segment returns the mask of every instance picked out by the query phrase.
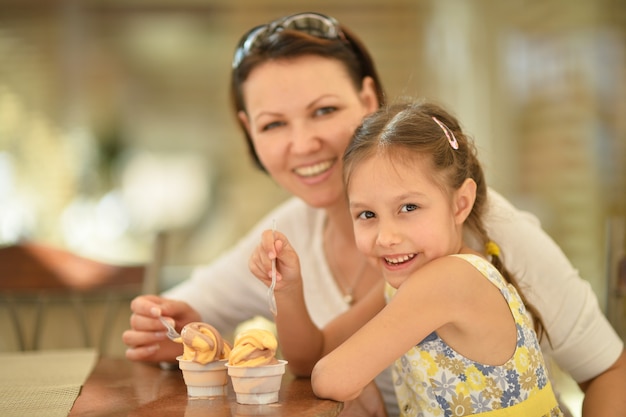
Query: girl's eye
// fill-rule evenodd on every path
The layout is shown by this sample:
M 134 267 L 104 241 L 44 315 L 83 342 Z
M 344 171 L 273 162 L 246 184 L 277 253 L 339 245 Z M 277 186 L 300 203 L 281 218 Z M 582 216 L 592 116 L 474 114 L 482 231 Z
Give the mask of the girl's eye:
M 337 109 L 336 107 L 332 106 L 325 106 L 327 107 L 322 107 L 318 109 L 315 110 L 315 114 L 316 116 L 320 116 L 332 113 L 336 111 Z
M 261 131 L 267 131 L 284 125 L 284 122 L 276 121 L 264 125 L 262 126 Z
M 370 211 L 362 211 L 358 216 L 359 219 L 364 219 L 362 220 L 374 218 L 375 216 L 376 215 L 372 212 Z
M 415 210 L 419 207 L 417 205 L 413 204 L 406 204 L 402 206 L 401 211 L 402 212 L 410 212 Z

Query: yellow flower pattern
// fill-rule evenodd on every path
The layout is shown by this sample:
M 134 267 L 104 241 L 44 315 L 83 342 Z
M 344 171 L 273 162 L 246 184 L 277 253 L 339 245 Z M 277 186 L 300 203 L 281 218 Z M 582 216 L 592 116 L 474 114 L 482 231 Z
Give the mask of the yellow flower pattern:
M 488 412 L 495 417 L 500 413 L 515 411 L 515 415 L 557 417 L 563 415 L 558 406 L 549 382 L 547 372 L 532 322 L 515 288 L 506 282 L 494 266 L 483 258 L 473 255 L 452 255 L 463 258 L 475 267 L 498 288 L 508 303 L 514 318 L 518 332 L 516 349 L 512 358 L 501 366 L 484 365 L 468 359 L 452 349 L 434 332 L 396 361 L 394 367 L 394 383 L 402 417 L 451 417 L 473 415 Z M 386 296 L 389 301 L 395 293 L 395 289 L 387 285 Z

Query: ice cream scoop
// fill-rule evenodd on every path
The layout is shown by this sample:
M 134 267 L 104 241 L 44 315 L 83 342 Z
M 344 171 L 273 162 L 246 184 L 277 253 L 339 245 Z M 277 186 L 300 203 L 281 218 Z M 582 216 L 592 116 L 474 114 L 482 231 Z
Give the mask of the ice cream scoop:
M 254 367 L 275 364 L 278 362 L 275 357 L 277 346 L 277 340 L 273 333 L 264 329 L 249 329 L 237 335 L 231 352 L 229 356 L 229 365 L 233 366 L 250 367 Z
M 181 338 L 173 340 L 183 344 L 183 352 L 182 359 L 204 364 L 222 359 L 228 359 L 231 349 L 230 344 L 222 338 L 219 332 L 212 326 L 206 323 L 200 322 L 193 322 L 184 326 L 181 332 Z

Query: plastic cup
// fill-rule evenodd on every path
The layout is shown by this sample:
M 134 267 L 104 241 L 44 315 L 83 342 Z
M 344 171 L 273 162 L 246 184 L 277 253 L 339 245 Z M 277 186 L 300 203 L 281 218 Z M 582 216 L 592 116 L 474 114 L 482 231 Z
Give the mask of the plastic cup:
M 241 404 L 268 404 L 278 402 L 279 392 L 287 361 L 283 360 L 279 360 L 277 364 L 253 367 L 235 366 L 227 364 L 228 374 L 231 378 L 234 391 L 236 395 L 236 401 Z
M 226 395 L 226 388 L 228 380 L 226 364 L 228 360 L 221 360 L 207 363 L 203 365 L 189 360 L 183 360 L 180 355 L 177 359 L 179 362 L 179 367 L 182 371 L 184 380 L 187 387 L 187 392 L 189 397 L 210 397 Z

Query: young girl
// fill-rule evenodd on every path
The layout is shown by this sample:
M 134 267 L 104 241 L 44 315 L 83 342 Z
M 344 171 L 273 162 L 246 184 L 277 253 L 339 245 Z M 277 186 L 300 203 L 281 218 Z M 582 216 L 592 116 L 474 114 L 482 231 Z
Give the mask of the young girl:
M 313 389 L 318 396 L 343 401 L 355 398 L 376 375 L 393 362 L 395 386 L 402 416 L 463 416 L 489 412 L 489 416 L 562 416 L 550 385 L 538 341 L 529 316 L 510 276 L 501 264 L 498 246 L 488 238 L 483 225 L 483 212 L 486 202 L 486 184 L 473 145 L 463 133 L 455 119 L 433 104 L 403 104 L 384 109 L 369 117 L 357 131 L 344 156 L 344 175 L 357 246 L 382 271 L 387 284 L 388 304 L 378 315 L 337 348 L 318 362 L 312 373 Z M 482 241 L 487 253 L 473 251 L 463 239 L 463 232 L 472 230 Z

